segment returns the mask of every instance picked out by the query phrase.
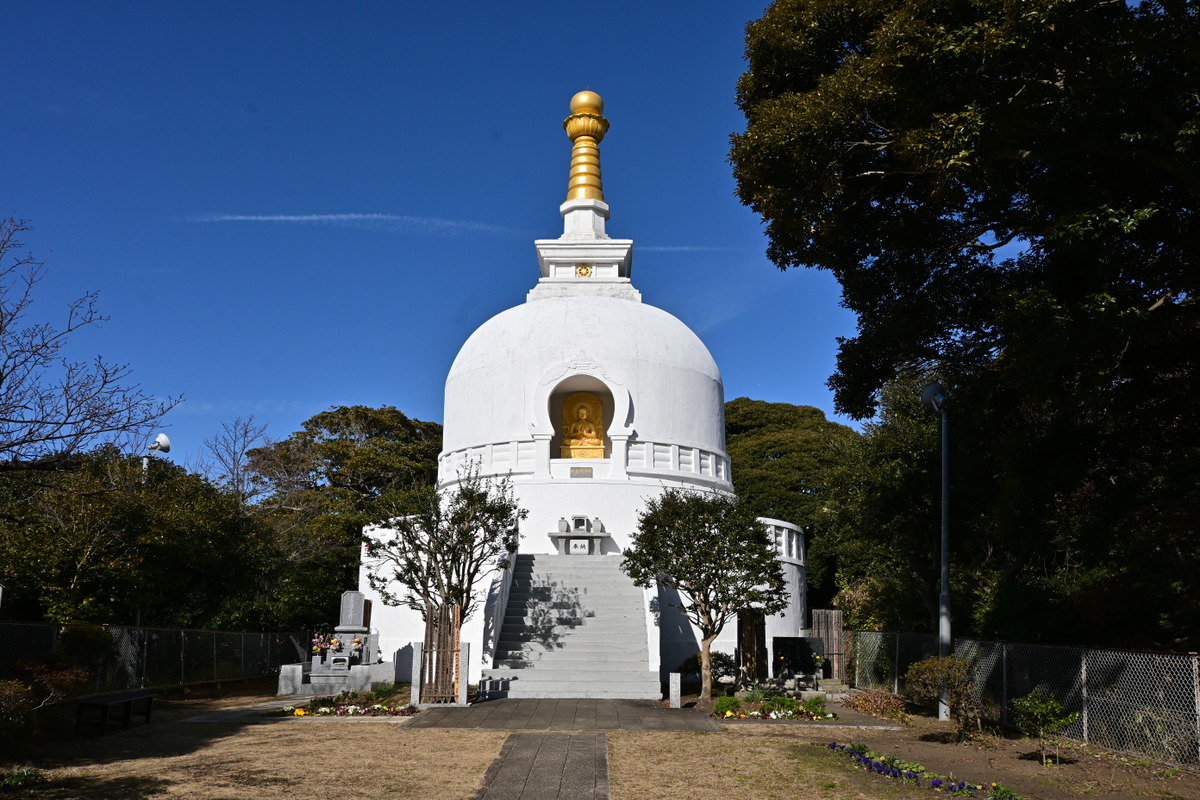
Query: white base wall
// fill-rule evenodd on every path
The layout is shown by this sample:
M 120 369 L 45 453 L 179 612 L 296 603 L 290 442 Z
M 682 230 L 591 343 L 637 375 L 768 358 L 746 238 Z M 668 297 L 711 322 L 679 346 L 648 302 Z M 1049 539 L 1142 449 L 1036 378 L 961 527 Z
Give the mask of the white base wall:
M 531 511 L 521 525 L 519 552 L 533 554 L 554 554 L 559 519 L 578 515 L 601 520 L 609 539 L 602 540 L 601 553 L 615 555 L 628 547 L 637 524 L 637 516 L 648 499 L 681 482 L 605 481 L 586 479 L 541 481 L 528 478 L 513 481 L 518 505 Z M 700 651 L 700 633 L 672 604 L 679 601 L 664 589 L 645 590 L 646 629 L 651 671 L 657 671 L 664 682 L 684 659 Z M 803 534 L 798 527 L 776 520 L 764 520 L 775 539 L 789 595 L 788 607 L 764 621 L 769 664 L 774 664 L 773 641 L 774 636 L 800 636 L 805 629 L 807 612 Z M 507 599 L 508 573 L 499 569 L 484 576 L 475 587 L 480 606 L 462 628 L 462 637 L 472 648 L 467 682 L 477 685 L 484 669 L 493 667 L 493 650 Z M 424 640 L 424 625 L 419 612 L 408 608 L 384 605 L 365 577 L 372 561 L 363 549 L 358 589 L 372 602 L 371 632 L 378 634 L 383 660 L 397 662 L 397 674 L 410 675 L 406 660 L 411 658 L 410 643 Z M 728 623 L 711 647 L 713 651 L 733 654 L 738 646 L 736 618 Z

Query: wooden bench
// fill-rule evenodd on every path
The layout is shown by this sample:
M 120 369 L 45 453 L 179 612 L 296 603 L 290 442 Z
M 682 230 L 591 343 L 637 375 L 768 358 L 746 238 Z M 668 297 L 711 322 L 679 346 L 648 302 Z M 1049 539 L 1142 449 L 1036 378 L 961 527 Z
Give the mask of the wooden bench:
M 147 724 L 150 721 L 154 698 L 158 695 L 148 692 L 129 692 L 89 698 L 76 701 L 77 707 L 77 717 L 75 731 L 77 736 L 85 725 L 95 725 L 99 727 L 101 736 L 106 734 L 113 707 L 118 707 L 120 712 L 118 716 L 126 729 L 130 727 L 131 719 L 135 714 L 144 718 Z M 99 718 L 88 721 L 84 720 L 86 708 L 99 708 Z

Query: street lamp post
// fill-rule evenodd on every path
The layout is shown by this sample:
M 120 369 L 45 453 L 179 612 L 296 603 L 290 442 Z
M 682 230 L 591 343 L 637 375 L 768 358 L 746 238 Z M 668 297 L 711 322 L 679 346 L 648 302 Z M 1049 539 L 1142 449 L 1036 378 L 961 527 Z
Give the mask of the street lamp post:
M 938 654 L 943 658 L 952 654 L 952 643 L 950 613 L 949 527 L 949 473 L 948 420 L 945 391 L 940 383 L 932 383 L 925 387 L 920 400 L 940 415 L 941 431 L 941 510 L 940 575 Z M 949 720 L 948 688 L 943 682 L 938 706 L 939 720 Z

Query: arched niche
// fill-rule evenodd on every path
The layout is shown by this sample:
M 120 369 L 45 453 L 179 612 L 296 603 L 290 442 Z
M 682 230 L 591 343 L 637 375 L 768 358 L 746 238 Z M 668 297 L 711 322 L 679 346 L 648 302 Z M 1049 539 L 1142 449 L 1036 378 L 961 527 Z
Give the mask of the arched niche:
M 563 454 L 563 446 L 570 444 L 566 429 L 572 422 L 567 418 L 568 412 L 581 407 L 587 408 L 590 404 L 577 402 L 581 397 L 591 397 L 598 401 L 602 411 L 602 419 L 599 424 L 603 446 L 603 458 L 611 457 L 611 442 L 609 431 L 614 419 L 615 405 L 612 392 L 602 381 L 590 375 L 576 375 L 567 378 L 557 384 L 548 396 L 548 416 L 553 428 L 550 450 L 552 458 L 571 457 Z
M 588 392 L 600 399 L 603 410 L 605 457 L 611 457 L 613 435 L 626 440 L 632 432 L 633 412 L 630 394 L 626 387 L 609 375 L 582 353 L 572 361 L 554 366 L 543 373 L 533 400 L 535 418 L 530 421 L 530 430 L 534 437 L 548 443 L 550 457 L 558 460 L 563 442 L 563 405 L 566 398 L 578 392 Z

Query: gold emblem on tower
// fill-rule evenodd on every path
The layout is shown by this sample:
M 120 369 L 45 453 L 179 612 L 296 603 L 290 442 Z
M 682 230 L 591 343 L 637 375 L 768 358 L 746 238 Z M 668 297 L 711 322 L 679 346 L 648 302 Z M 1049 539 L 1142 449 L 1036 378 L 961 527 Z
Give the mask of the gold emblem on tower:
M 592 276 L 593 270 L 591 266 L 586 264 L 580 264 L 576 266 L 575 273 L 577 277 L 584 278 L 588 278 Z
M 564 400 L 563 411 L 562 444 L 560 450 L 560 458 L 604 458 L 603 404 L 599 398 L 589 392 L 578 392 L 569 396 Z

